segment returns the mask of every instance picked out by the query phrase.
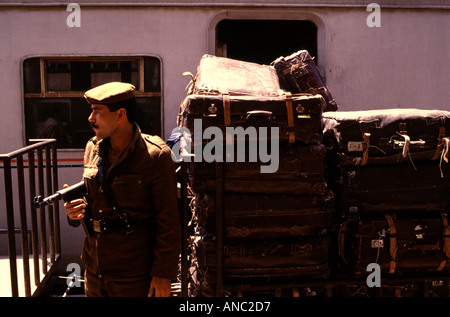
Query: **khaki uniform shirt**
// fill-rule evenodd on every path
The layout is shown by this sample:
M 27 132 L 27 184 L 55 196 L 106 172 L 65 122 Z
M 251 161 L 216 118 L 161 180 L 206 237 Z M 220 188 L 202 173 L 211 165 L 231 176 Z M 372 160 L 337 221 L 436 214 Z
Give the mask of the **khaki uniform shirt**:
M 124 230 L 113 230 L 98 234 L 94 234 L 86 237 L 82 253 L 82 258 L 86 268 L 93 272 L 104 276 L 141 274 L 148 272 L 153 276 L 171 279 L 175 279 L 177 274 L 180 248 L 180 225 L 176 189 L 176 181 L 175 162 L 171 159 L 172 152 L 162 139 L 156 136 L 141 134 L 139 127 L 135 124 L 134 129 L 133 141 L 109 167 L 108 159 L 109 139 L 99 140 L 95 137 L 88 141 L 85 152 L 83 176 L 88 190 L 88 203 L 94 219 L 113 220 L 117 222 L 118 218 L 106 196 L 100 182 L 97 164 L 100 156 L 103 162 L 104 179 L 109 185 L 112 193 L 117 203 L 127 214 L 131 222 L 133 234 L 126 234 Z M 84 217 L 89 219 L 89 214 Z

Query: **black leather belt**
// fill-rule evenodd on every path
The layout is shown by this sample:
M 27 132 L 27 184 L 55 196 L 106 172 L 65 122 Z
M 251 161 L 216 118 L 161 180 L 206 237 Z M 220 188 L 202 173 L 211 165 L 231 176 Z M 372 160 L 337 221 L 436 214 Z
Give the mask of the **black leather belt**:
M 122 231 L 122 230 L 128 234 L 132 233 L 133 227 L 147 223 L 149 223 L 151 218 L 139 219 L 127 218 L 126 222 L 122 219 L 89 219 L 93 233 L 99 234 L 102 233 L 108 233 Z

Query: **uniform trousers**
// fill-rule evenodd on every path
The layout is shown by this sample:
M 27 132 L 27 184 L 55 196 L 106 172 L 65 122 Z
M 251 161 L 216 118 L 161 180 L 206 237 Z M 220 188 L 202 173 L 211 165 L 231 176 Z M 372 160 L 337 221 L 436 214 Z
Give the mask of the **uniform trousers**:
M 85 286 L 85 293 L 86 297 L 147 297 L 150 288 L 151 276 L 149 273 L 140 274 L 123 276 L 105 276 L 99 275 L 87 269 L 86 269 L 84 274 Z

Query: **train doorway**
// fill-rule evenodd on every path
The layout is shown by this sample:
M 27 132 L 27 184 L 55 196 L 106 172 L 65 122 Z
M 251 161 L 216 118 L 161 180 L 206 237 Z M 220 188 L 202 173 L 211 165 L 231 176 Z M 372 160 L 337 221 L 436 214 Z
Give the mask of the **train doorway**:
M 304 20 L 237 20 L 225 19 L 218 23 L 216 29 L 216 55 L 236 59 L 268 65 L 274 60 L 280 56 L 287 56 L 294 52 L 303 49 L 308 50 L 312 56 L 317 57 L 317 27 L 312 21 Z

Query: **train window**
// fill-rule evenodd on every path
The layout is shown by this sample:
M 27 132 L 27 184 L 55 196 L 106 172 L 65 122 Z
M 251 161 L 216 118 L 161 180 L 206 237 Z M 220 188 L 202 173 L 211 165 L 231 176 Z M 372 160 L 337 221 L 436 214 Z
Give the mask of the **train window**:
M 84 57 L 56 58 L 36 57 L 27 59 L 23 63 L 24 96 L 26 139 L 43 138 L 57 138 L 58 148 L 75 149 L 84 148 L 87 141 L 94 135 L 87 120 L 90 113 L 90 108 L 83 96 L 85 91 L 104 83 L 115 81 L 128 82 L 133 84 L 136 88 L 137 110 L 136 121 L 143 133 L 161 135 L 161 97 L 160 62 L 158 58 L 152 57 Z
M 299 50 L 304 49 L 308 50 L 312 56 L 317 56 L 317 27 L 313 22 L 305 20 L 236 20 L 226 19 L 219 22 L 216 27 L 217 37 L 216 55 L 220 56 L 268 65 L 277 58 L 281 56 L 287 56 Z

